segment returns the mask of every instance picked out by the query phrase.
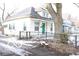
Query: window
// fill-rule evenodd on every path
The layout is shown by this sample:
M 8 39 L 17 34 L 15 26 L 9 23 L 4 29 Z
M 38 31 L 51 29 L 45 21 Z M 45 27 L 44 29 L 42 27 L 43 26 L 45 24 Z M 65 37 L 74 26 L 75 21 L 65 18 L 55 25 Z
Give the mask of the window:
M 9 29 L 15 29 L 15 25 L 13 24 L 9 24 Z
M 12 29 L 11 25 L 9 23 L 9 29 Z
M 43 15 L 41 16 L 48 18 L 48 13 L 45 11 L 43 11 Z
M 13 24 L 13 29 L 15 29 L 15 24 Z
M 26 26 L 24 22 L 23 28 L 24 32 L 26 30 Z
M 24 26 L 24 30 L 26 30 L 26 26 Z
M 47 19 L 48 17 L 48 13 L 46 11 L 45 16 Z
M 53 24 L 51 24 L 51 26 L 50 30 L 53 31 Z
M 37 26 L 35 26 L 35 31 L 39 31 L 39 27 Z
M 43 17 L 45 17 L 45 12 L 43 10 Z
M 34 22 L 35 27 L 35 31 L 39 31 L 39 22 L 37 21 Z
M 64 32 L 69 32 L 69 27 L 68 26 L 64 26 Z

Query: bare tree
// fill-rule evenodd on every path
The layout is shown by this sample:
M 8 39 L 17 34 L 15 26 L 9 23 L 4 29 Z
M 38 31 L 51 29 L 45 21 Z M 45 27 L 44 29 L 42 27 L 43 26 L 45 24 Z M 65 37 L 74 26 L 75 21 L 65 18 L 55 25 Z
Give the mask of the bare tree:
M 63 33 L 62 28 L 63 30 L 63 26 L 62 23 L 63 25 L 62 12 L 62 4 L 60 3 L 55 3 L 56 9 L 58 11 L 54 12 L 56 11 L 54 10 L 51 3 L 47 3 L 46 6 L 46 8 L 52 17 L 54 17 L 55 30 L 55 34 L 55 38 L 60 39 L 61 39 L 60 35 L 56 35 L 57 34 Z
M 2 32 L 3 35 L 4 33 L 4 26 L 1 24 L 6 21 L 6 18 L 10 17 L 14 12 L 15 11 L 14 9 L 11 13 L 5 12 L 5 2 L 3 5 L 3 9 L 1 6 L 0 9 L 2 10 L 1 19 L 3 21 L 0 21 L 0 27 L 2 28 L 0 28 Z M 7 13 L 6 17 L 4 17 L 5 13 Z

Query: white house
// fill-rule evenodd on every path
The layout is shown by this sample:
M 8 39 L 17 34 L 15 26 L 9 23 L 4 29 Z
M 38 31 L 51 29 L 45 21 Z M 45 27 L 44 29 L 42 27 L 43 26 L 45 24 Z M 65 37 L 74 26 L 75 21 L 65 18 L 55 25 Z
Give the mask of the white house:
M 8 35 L 19 35 L 19 32 L 22 31 L 27 31 L 32 32 L 30 33 L 35 35 L 39 33 L 41 34 L 45 34 L 46 32 L 53 33 L 54 33 L 54 26 L 53 19 L 49 17 L 49 16 L 48 12 L 45 12 L 41 10 L 42 11 L 36 11 L 35 8 L 31 7 L 27 8 L 24 10 L 16 14 L 11 16 L 10 18 L 9 16 L 3 24 L 5 26 L 4 29 L 4 33 Z M 42 14 L 43 14 L 43 15 L 42 16 Z

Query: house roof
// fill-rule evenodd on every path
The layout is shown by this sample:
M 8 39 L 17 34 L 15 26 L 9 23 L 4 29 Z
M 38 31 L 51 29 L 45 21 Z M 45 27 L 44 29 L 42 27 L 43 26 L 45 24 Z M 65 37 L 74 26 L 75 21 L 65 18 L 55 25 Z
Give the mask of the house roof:
M 75 27 L 79 27 L 79 20 L 74 20 L 72 21 Z
M 72 22 L 71 21 L 67 19 L 63 19 L 63 25 L 69 27 L 73 26 L 72 25 Z
M 33 18 L 46 20 L 51 20 L 51 18 L 46 18 L 41 16 L 36 12 L 34 7 L 31 7 L 27 8 L 20 12 L 7 18 L 7 21 L 13 19 L 21 18 L 23 17 L 27 17 L 30 18 L 28 17 Z

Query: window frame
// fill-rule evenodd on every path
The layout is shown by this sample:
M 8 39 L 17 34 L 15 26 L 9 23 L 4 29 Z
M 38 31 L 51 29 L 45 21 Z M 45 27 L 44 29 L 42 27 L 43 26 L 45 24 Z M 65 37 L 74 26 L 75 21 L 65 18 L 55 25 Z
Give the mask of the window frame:
M 39 31 L 39 21 L 34 21 L 34 31 Z M 37 22 L 38 22 L 38 23 L 37 24 Z

